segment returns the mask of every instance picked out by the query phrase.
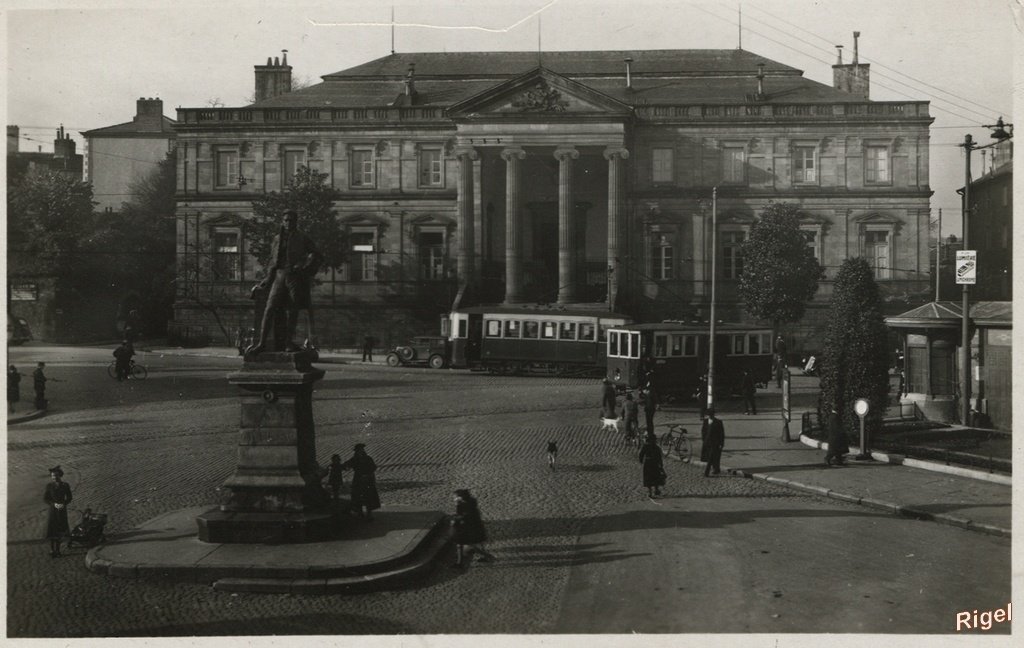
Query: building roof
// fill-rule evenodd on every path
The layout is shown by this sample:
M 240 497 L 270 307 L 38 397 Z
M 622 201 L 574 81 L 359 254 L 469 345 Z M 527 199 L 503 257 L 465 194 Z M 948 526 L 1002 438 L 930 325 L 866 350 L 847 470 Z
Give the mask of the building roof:
M 162 134 L 171 137 L 176 136 L 173 127 L 177 121 L 162 115 L 159 123 L 147 120 L 136 120 L 116 125 L 89 130 L 82 133 L 84 137 L 105 136 L 117 136 Z
M 801 71 L 744 50 L 665 50 L 544 52 L 540 67 L 569 78 L 631 106 L 651 104 L 751 103 L 757 90 L 757 65 L 765 64 L 764 103 L 815 103 L 864 102 L 860 97 L 803 77 Z M 445 107 L 474 96 L 506 80 L 517 77 L 538 68 L 538 54 L 534 52 L 395 53 L 346 70 L 323 76 L 323 82 L 253 104 L 262 108 L 336 107 L 380 107 L 394 104 L 403 93 L 409 65 L 415 63 L 414 86 L 416 94 L 414 105 Z M 631 58 L 631 87 L 626 87 L 624 59 Z
M 886 325 L 898 328 L 958 328 L 962 322 L 962 303 L 953 301 L 941 301 L 928 303 L 896 316 L 886 318 Z M 970 318 L 975 325 L 1008 326 L 1012 325 L 1012 301 L 980 301 L 970 305 Z

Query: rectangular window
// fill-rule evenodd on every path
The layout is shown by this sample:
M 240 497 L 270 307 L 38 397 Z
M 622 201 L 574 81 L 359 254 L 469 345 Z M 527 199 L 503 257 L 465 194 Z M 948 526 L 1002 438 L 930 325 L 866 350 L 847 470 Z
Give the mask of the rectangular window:
M 631 332 L 628 334 L 629 338 L 628 356 L 635 359 L 640 357 L 640 333 L 636 332 Z
M 684 339 L 684 356 L 693 357 L 697 355 L 697 337 L 692 335 L 687 335 Z
M 652 277 L 656 280 L 674 279 L 674 251 L 668 236 L 664 234 L 656 234 L 651 253 L 652 261 Z
M 670 148 L 656 148 L 652 150 L 652 182 L 657 183 L 671 183 L 673 180 L 673 150 Z
M 485 320 L 485 336 L 489 338 L 497 338 L 501 337 L 501 321 L 497 320 Z
M 613 331 L 608 334 L 608 347 L 607 354 L 610 356 L 619 356 L 619 333 Z
M 666 334 L 656 334 L 654 337 L 654 357 L 668 357 L 668 344 L 669 336 Z
M 10 289 L 11 291 L 11 301 L 38 301 L 38 285 L 33 283 L 22 283 L 20 284 L 12 284 Z
M 721 254 L 722 266 L 722 277 L 728 279 L 735 279 L 739 278 L 743 270 L 743 260 L 741 247 L 746 237 L 746 231 L 733 230 L 721 232 L 722 246 Z
M 371 188 L 375 186 L 373 151 L 372 149 L 353 149 L 350 153 L 351 187 Z
M 817 226 L 801 226 L 800 230 L 807 242 L 807 244 L 813 253 L 816 260 L 821 261 L 819 239 L 820 228 Z
M 591 323 L 581 323 L 579 326 L 579 334 L 578 339 L 582 341 L 594 341 L 595 337 L 595 326 Z
M 216 179 L 216 186 L 219 188 L 238 188 L 239 157 L 237 149 L 231 149 L 229 150 L 218 150 L 216 153 L 216 162 L 217 166 Z
M 557 328 L 554 322 L 549 321 L 545 321 L 541 323 L 541 339 L 548 339 L 552 340 L 556 339 L 556 334 Z
M 440 148 L 421 148 L 419 152 L 419 182 L 420 186 L 433 187 L 438 187 L 443 186 L 443 165 L 442 152 Z
M 537 339 L 539 336 L 539 322 L 531 320 L 527 320 L 523 322 L 523 329 L 522 334 L 523 338 L 532 339 Z
M 888 183 L 890 180 L 889 157 L 889 151 L 887 146 L 869 146 L 865 148 L 865 183 Z
M 458 326 L 457 331 L 458 337 L 464 339 L 468 337 L 468 320 L 460 318 L 458 321 Z
M 576 340 L 576 332 L 577 324 L 574 322 L 561 322 L 559 329 L 559 339 L 566 340 Z
M 520 322 L 516 320 L 509 320 L 504 322 L 504 337 L 509 338 L 519 338 L 521 329 Z
M 876 279 L 891 279 L 890 258 L 890 230 L 866 230 L 863 235 L 863 244 L 864 256 L 874 271 Z
M 292 149 L 284 151 L 283 159 L 284 167 L 282 171 L 285 182 L 296 175 L 300 166 L 306 165 L 306 149 Z
M 377 261 L 376 230 L 372 229 L 353 229 L 349 234 L 349 241 L 351 248 L 350 266 L 353 281 L 376 281 Z
M 741 147 L 725 147 L 723 150 L 723 162 L 722 179 L 724 183 L 735 184 L 746 184 L 745 149 Z
M 794 175 L 793 182 L 797 184 L 817 183 L 815 164 L 815 147 L 809 147 L 801 146 L 794 149 L 794 159 L 793 163 Z
M 908 393 L 928 393 L 926 381 L 927 371 L 928 356 L 926 347 L 916 347 L 912 346 L 907 349 L 907 357 L 905 361 L 907 369 L 906 376 L 907 383 L 904 388 Z
M 742 335 L 732 335 L 732 355 L 743 355 L 745 352 L 745 336 L 741 334 Z
M 420 230 L 417 241 L 421 275 L 424 280 L 436 281 L 444 279 L 445 273 L 445 235 L 443 231 Z
M 214 257 L 213 262 L 214 279 L 218 281 L 235 281 L 241 279 L 240 249 L 240 236 L 238 230 L 226 230 L 216 229 L 213 234 Z
M 684 336 L 680 334 L 672 334 L 669 355 L 678 357 L 683 355 L 683 350 Z

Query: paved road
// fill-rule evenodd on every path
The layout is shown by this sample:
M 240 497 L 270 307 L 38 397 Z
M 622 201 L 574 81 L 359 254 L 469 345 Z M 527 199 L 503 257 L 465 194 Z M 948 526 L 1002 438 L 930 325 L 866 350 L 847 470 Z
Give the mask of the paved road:
M 148 381 L 119 384 L 104 376 L 110 350 L 44 349 L 14 349 L 11 359 L 22 366 L 45 354 L 50 376 L 69 381 L 52 385 L 53 414 L 8 430 L 8 635 L 29 637 L 267 634 L 642 632 L 951 632 L 955 611 L 1001 606 L 1009 599 L 1009 541 L 924 522 L 916 522 L 738 477 L 705 479 L 695 467 L 669 461 L 668 496 L 654 501 L 646 499 L 635 454 L 596 426 L 599 386 L 592 380 L 500 377 L 358 365 L 330 366 L 314 397 L 320 461 L 363 441 L 381 466 L 378 476 L 385 503 L 451 508 L 451 489 L 471 487 L 479 497 L 498 561 L 461 572 L 442 568 L 411 590 L 355 596 L 230 595 L 203 586 L 112 580 L 85 571 L 82 554 L 52 561 L 40 540 L 44 524 L 42 493 L 48 467 L 60 462 L 76 492 L 72 508 L 88 506 L 112 514 L 108 532 L 121 533 L 169 509 L 217 502 L 219 485 L 233 470 L 238 409 L 235 393 L 222 379 L 237 359 L 141 357 L 152 370 Z M 549 472 L 543 451 L 550 438 L 560 442 L 560 466 Z M 68 605 L 50 606 L 54 592 L 74 593 Z M 663 413 L 663 417 L 694 418 L 689 411 Z M 824 610 L 840 610 L 824 623 Z

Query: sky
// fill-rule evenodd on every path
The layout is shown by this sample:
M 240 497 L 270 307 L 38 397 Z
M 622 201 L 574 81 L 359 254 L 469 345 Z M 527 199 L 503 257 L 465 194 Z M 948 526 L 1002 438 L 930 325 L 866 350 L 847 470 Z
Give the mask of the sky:
M 1024 27 L 1024 15 L 1008 0 L 742 0 L 742 35 L 737 1 L 642 0 L 606 2 L 599 0 L 429 0 L 381 1 L 345 0 L 299 5 L 270 0 L 242 2 L 183 2 L 127 1 L 54 2 L 50 0 L 0 0 L 5 16 L 6 65 L 0 78 L 5 94 L 5 122 L 21 127 L 20 151 L 49 150 L 60 123 L 82 144 L 81 131 L 132 121 L 138 97 L 161 97 L 166 115 L 173 118 L 177 107 L 201 107 L 217 101 L 229 106 L 246 104 L 254 89 L 253 67 L 286 49 L 294 77 L 318 83 L 320 77 L 388 54 L 392 48 L 391 9 L 395 14 L 394 44 L 397 52 L 529 50 L 552 50 L 736 48 L 742 38 L 742 48 L 803 70 L 806 77 L 831 85 L 836 43 L 844 45 L 845 61 L 851 60 L 854 30 L 860 31 L 860 61 L 871 63 L 871 99 L 931 101 L 931 177 L 933 217 L 943 208 L 943 235 L 960 232 L 960 205 L 955 190 L 964 183 L 964 134 L 984 144 L 991 141 L 986 125 L 1002 116 L 1010 122 L 1013 103 L 1013 47 Z M 977 177 L 983 161 L 977 151 L 971 159 Z

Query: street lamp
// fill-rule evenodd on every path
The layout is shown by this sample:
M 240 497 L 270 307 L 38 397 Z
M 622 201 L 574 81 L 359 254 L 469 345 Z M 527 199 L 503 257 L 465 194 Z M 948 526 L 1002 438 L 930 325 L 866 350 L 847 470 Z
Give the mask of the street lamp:
M 860 428 L 860 454 L 855 458 L 859 460 L 872 460 L 869 450 L 865 432 L 865 418 L 870 408 L 869 400 L 861 398 L 856 401 L 854 405 L 854 411 L 859 418 Z
M 979 147 L 970 134 L 966 134 L 962 145 L 965 150 L 965 181 L 963 189 L 962 226 L 962 251 L 969 252 L 969 217 L 970 213 L 971 151 L 994 147 L 1012 137 L 1013 124 L 1005 124 L 1000 116 L 995 125 L 982 125 L 993 130 L 992 137 L 997 141 Z M 969 283 L 966 277 L 961 279 L 958 269 L 956 281 L 962 285 L 961 370 L 961 385 L 960 420 L 962 425 L 969 425 L 971 382 L 969 320 Z
M 707 380 L 707 405 L 708 410 L 714 406 L 713 390 L 714 386 L 715 345 L 716 329 L 716 269 L 717 247 L 717 185 L 712 188 L 712 225 L 711 248 L 711 279 L 710 302 L 710 325 L 709 356 Z

